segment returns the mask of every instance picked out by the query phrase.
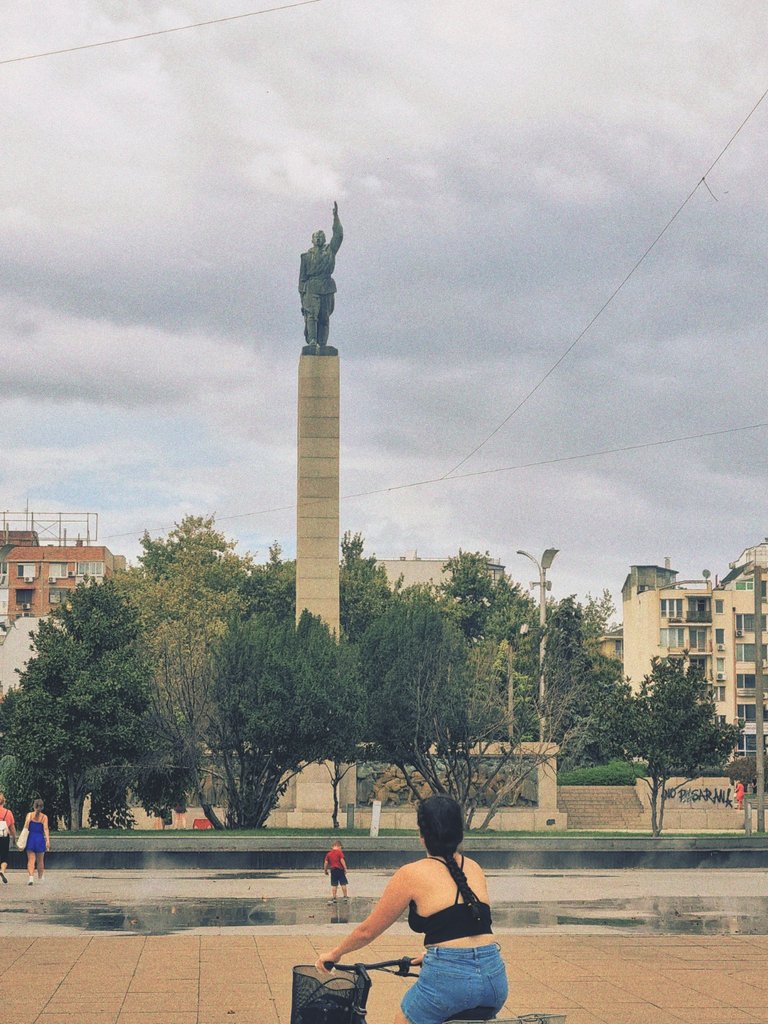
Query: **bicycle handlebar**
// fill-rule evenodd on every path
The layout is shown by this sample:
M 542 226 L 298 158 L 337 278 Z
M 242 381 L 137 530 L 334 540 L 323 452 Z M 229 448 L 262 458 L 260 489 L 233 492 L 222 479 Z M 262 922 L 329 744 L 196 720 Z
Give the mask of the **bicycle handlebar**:
M 323 963 L 327 970 L 335 969 L 351 972 L 357 972 L 361 969 L 368 970 L 388 970 L 389 968 L 396 967 L 397 971 L 391 972 L 404 977 L 410 975 L 410 970 L 412 963 L 412 958 L 404 957 L 399 959 L 383 961 L 375 963 L 344 964 L 327 961 Z

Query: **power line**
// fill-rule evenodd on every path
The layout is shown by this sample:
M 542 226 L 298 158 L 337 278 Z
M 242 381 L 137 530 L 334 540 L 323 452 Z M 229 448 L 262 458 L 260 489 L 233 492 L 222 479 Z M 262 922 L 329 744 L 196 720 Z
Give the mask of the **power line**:
M 523 407 L 538 391 L 588 332 L 633 276 L 685 208 L 702 184 L 709 189 L 705 178 L 714 168 L 751 118 L 768 94 L 766 89 L 687 196 L 644 252 L 594 315 L 571 343 L 538 381 L 503 420 L 478 444 L 451 469 L 446 472 L 445 477 L 449 477 L 481 450 Z
M 118 37 L 91 43 L 4 59 L 0 59 L 0 65 L 32 60 L 138 40 L 204 27 L 250 18 L 264 14 L 278 12 L 321 2 L 321 0 L 298 0 L 296 2 L 250 12 L 158 30 L 122 37 Z
M 757 423 L 713 430 L 597 450 L 470 472 L 450 477 L 438 476 L 366 491 L 356 492 L 341 496 L 341 501 L 382 495 L 429 485 L 470 479 L 479 477 L 601 457 L 606 455 L 623 453 L 707 438 L 760 429 L 768 428 L 768 420 Z M 293 503 L 259 510 L 213 517 L 217 523 L 294 510 L 297 504 Z M 137 535 L 135 530 L 119 534 L 110 534 L 105 540 Z M 146 529 L 147 533 L 164 532 L 168 526 Z

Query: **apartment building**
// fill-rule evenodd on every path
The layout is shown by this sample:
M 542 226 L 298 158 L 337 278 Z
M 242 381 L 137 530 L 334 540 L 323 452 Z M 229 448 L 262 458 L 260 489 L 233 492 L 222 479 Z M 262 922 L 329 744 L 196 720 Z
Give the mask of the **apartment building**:
M 756 624 L 753 563 L 768 567 L 768 544 L 768 540 L 745 550 L 729 567 L 730 571 L 720 580 L 705 572 L 699 580 L 679 580 L 677 571 L 671 569 L 667 560 L 665 566 L 647 565 L 631 566 L 622 591 L 624 620 L 623 625 L 624 673 L 636 688 L 651 668 L 653 657 L 680 657 L 701 670 L 711 686 L 718 713 L 725 722 L 743 722 L 738 751 L 746 753 L 755 751 L 755 689 L 756 625 L 762 632 L 762 644 L 768 642 L 766 631 L 766 581 L 762 585 L 760 623 Z
M 437 558 L 419 556 L 417 551 L 411 551 L 397 558 L 377 560 L 377 565 L 385 569 L 390 586 L 393 587 L 402 579 L 402 587 L 408 587 L 414 585 L 439 585 L 446 582 L 446 567 L 449 557 Z M 494 584 L 503 577 L 506 568 L 498 560 L 488 557 L 488 572 Z
M 47 545 L 14 545 L 1 558 L 0 575 L 5 581 L 5 595 L 6 619 L 10 622 L 21 616 L 41 617 L 49 614 L 66 599 L 68 593 L 87 578 L 99 581 L 110 576 L 117 570 L 125 567 L 125 557 L 113 555 L 104 545 L 87 545 L 78 541 L 72 545 L 61 546 Z

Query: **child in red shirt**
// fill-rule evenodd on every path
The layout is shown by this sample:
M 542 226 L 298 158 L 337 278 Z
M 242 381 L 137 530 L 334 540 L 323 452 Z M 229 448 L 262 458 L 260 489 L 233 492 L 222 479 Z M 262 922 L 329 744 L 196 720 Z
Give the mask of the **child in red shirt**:
M 330 870 L 332 894 L 332 899 L 328 901 L 330 905 L 337 900 L 337 886 L 341 885 L 344 900 L 348 900 L 348 881 L 346 873 L 347 867 L 341 842 L 336 840 L 326 855 L 324 861 L 324 872 L 327 876 Z

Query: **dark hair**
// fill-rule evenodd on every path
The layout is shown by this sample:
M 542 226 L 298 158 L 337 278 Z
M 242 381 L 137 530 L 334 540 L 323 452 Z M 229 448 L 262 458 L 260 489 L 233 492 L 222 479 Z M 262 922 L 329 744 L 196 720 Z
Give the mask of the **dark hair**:
M 43 810 L 44 804 L 42 800 L 38 798 L 33 801 L 33 807 L 34 813 L 38 813 Z
M 464 872 L 453 857 L 463 838 L 463 819 L 462 808 L 456 800 L 444 794 L 436 794 L 419 803 L 417 810 L 417 823 L 428 853 L 434 857 L 442 859 L 446 865 L 475 921 L 480 921 L 479 899 L 469 885 Z

